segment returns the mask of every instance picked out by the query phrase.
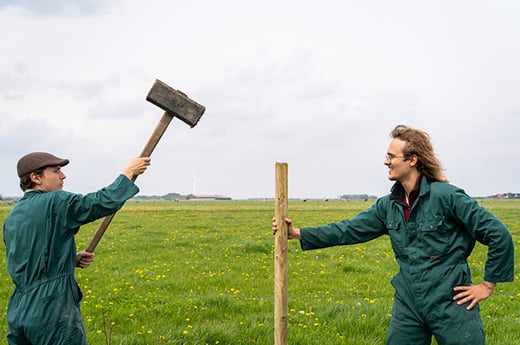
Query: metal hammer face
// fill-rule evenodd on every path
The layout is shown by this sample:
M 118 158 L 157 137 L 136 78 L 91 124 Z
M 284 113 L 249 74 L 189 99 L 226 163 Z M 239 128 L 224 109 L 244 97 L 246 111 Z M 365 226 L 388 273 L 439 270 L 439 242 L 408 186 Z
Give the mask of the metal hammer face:
M 190 99 L 182 92 L 174 89 L 159 80 L 156 80 L 149 92 L 146 98 L 146 100 L 158 106 L 170 114 L 178 118 L 193 128 L 198 122 L 205 110 L 205 107 Z

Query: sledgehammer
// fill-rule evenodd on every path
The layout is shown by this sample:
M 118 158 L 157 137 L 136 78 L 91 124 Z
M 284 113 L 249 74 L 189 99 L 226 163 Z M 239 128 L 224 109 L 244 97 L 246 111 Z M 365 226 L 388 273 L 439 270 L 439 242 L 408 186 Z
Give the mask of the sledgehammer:
M 205 107 L 190 99 L 186 95 L 180 91 L 172 88 L 159 80 L 156 80 L 148 94 L 146 100 L 162 108 L 165 112 L 140 155 L 140 157 L 149 157 L 155 148 L 174 116 L 178 118 L 187 124 L 192 128 L 196 125 L 205 111 Z M 115 213 L 103 219 L 86 249 L 87 252 L 93 252 L 110 223 L 115 215 Z M 131 180 L 135 181 L 136 177 Z

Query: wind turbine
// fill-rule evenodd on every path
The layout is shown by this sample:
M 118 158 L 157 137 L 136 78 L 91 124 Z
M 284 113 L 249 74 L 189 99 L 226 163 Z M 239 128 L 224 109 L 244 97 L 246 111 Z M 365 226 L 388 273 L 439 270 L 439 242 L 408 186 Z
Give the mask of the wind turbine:
M 193 169 L 192 176 L 193 190 L 193 194 L 194 196 L 198 195 L 196 193 L 196 185 L 198 181 L 199 181 L 201 180 L 197 177 L 196 176 L 194 171 Z

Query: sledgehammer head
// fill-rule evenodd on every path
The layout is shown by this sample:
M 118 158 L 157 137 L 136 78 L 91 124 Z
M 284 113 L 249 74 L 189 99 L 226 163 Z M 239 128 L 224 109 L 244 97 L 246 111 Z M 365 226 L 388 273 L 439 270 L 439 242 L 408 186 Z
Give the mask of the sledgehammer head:
M 158 106 L 167 112 L 181 120 L 193 128 L 198 122 L 205 110 L 205 107 L 190 99 L 182 92 L 174 89 L 157 79 L 148 94 L 146 100 Z

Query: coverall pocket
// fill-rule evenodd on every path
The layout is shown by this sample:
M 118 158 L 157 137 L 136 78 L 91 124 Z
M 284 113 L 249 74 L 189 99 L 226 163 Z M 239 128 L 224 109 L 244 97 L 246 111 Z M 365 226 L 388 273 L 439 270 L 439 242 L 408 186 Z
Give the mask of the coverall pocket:
M 54 344 L 86 344 L 84 327 L 81 318 L 79 307 L 74 301 L 75 297 L 69 291 L 63 290 L 61 292 L 42 298 L 38 307 L 42 312 L 40 321 L 38 326 L 33 329 L 34 334 L 38 335 L 33 339 L 42 339 L 37 343 Z
M 38 306 L 37 314 L 39 314 L 39 322 L 47 328 L 52 329 L 65 323 L 63 319 L 64 315 L 67 315 L 67 307 L 68 301 L 67 294 L 65 291 L 56 292 L 56 293 L 46 296 L 40 299 Z
M 441 216 L 438 216 L 431 218 L 424 221 L 419 224 L 419 230 L 420 242 L 423 250 L 425 254 L 431 257 L 435 257 L 440 256 L 446 253 L 448 249 L 449 239 L 447 232 L 444 226 L 444 218 Z

